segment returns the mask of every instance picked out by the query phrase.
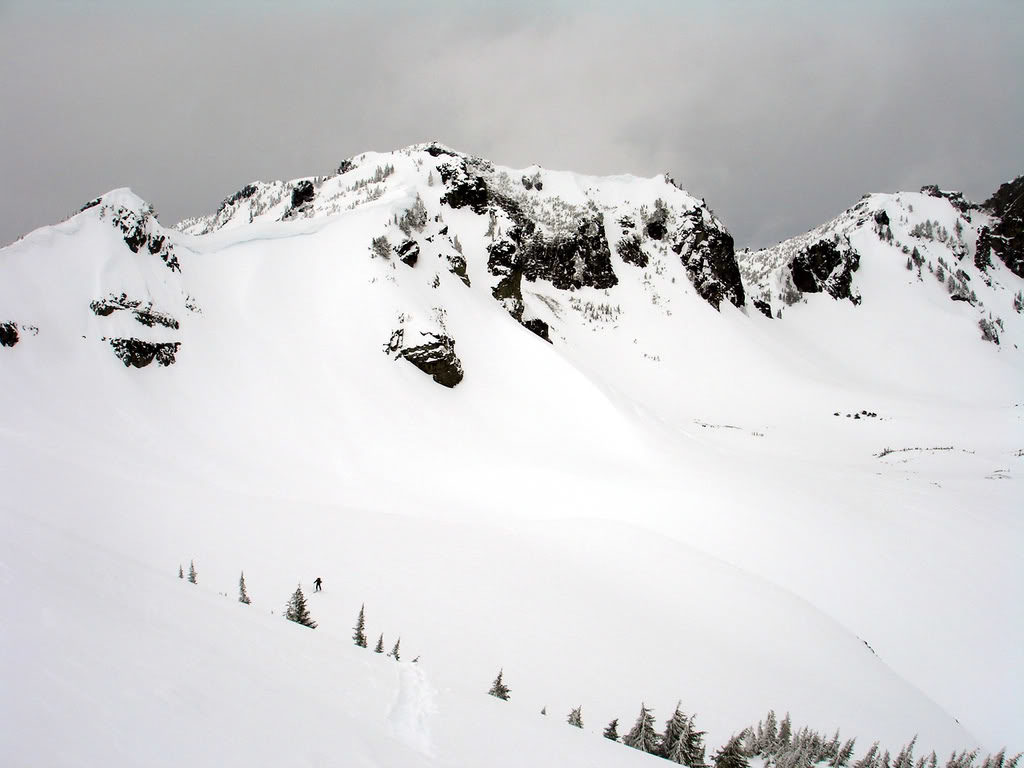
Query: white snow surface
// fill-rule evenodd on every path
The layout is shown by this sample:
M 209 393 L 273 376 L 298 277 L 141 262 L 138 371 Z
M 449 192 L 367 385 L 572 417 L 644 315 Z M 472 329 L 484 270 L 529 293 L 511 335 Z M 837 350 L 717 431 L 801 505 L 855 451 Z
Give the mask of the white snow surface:
M 651 759 L 600 737 L 613 716 L 624 734 L 645 701 L 662 725 L 679 699 L 708 734 L 709 752 L 772 708 L 807 726 L 895 749 L 915 735 L 922 750 L 1024 748 L 1024 594 L 1021 501 L 1024 400 L 1021 317 L 1010 304 L 1024 284 L 996 261 L 988 286 L 972 271 L 970 285 L 1003 326 L 1000 346 L 981 340 L 978 306 L 950 301 L 946 287 L 905 270 L 905 256 L 851 218 L 839 219 L 863 258 L 854 279 L 861 305 L 811 294 L 773 320 L 723 301 L 719 312 L 699 297 L 673 251 L 646 240 L 647 268 L 624 263 L 615 252 L 623 214 L 640 218 L 661 197 L 675 214 L 703 205 L 662 178 L 595 178 L 538 169 L 489 169 L 557 228 L 580 210 L 603 211 L 617 286 L 569 291 L 523 280 L 525 312 L 550 324 L 551 345 L 521 327 L 490 294 L 485 216 L 442 206 L 438 158 L 421 145 L 392 153 L 367 153 L 346 173 L 316 178 L 313 202 L 282 221 L 297 181 L 268 183 L 214 215 L 164 230 L 150 214 L 149 230 L 173 243 L 180 273 L 144 248 L 133 254 L 109 219 L 118 207 L 146 215 L 147 205 L 125 189 L 106 194 L 99 205 L 0 250 L 0 321 L 20 324 L 20 341 L 0 350 L 0 578 L 9 606 L 0 629 L 0 765 L 630 765 Z M 452 390 L 381 350 L 402 322 L 441 328 L 454 339 L 466 378 Z M 394 222 L 419 195 L 430 214 L 415 267 L 370 255 L 373 237 L 403 238 Z M 887 209 L 898 239 L 925 217 L 955 228 L 948 200 L 905 194 L 870 198 Z M 180 343 L 174 365 L 128 368 L 113 354 L 108 338 Z M 125 309 L 98 317 L 89 303 L 121 294 L 174 317 L 181 327 L 143 326 Z M 781 291 L 782 246 L 743 265 L 749 293 Z M 281 619 L 284 602 L 301 580 L 319 628 L 311 631 Z M 364 603 L 371 649 L 353 647 L 350 634 Z M 485 695 L 500 667 L 513 694 L 507 703 Z M 458 236 L 471 286 L 449 270 Z M 386 650 L 401 637 L 401 663 L 371 650 L 382 631 Z M 192 559 L 200 572 L 197 586 L 176 578 Z M 563 722 L 575 705 L 583 707 L 583 732 Z M 351 188 L 389 164 L 395 171 L 379 182 Z M 541 176 L 544 190 L 525 193 L 519 178 Z M 253 604 L 235 601 L 242 569 Z

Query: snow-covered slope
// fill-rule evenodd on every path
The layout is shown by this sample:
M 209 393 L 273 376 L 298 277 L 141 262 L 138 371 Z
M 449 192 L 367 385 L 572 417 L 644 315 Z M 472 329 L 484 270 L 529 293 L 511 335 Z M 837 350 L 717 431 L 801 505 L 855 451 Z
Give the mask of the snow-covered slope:
M 809 238 L 860 256 L 847 302 L 816 295 L 785 307 L 781 321 L 757 312 L 748 296 L 778 308 L 791 248 L 734 257 L 731 238 L 708 207 L 664 178 L 594 178 L 540 169 L 508 170 L 433 144 L 350 159 L 331 176 L 246 186 L 215 214 L 165 230 L 145 203 L 124 190 L 109 193 L 76 216 L 0 250 L 0 320 L 13 344 L 0 348 L 0 384 L 5 394 L 0 510 L 11 533 L 1 559 L 12 594 L 35 582 L 45 595 L 23 601 L 16 629 L 0 635 L 23 718 L 65 718 L 91 710 L 84 698 L 55 710 L 64 684 L 90 688 L 90 642 L 66 642 L 59 672 L 48 673 L 44 628 L 81 639 L 103 623 L 69 609 L 90 593 L 105 612 L 115 600 L 143 646 L 115 690 L 149 697 L 167 678 L 143 652 L 175 616 L 205 639 L 194 666 L 175 671 L 188 691 L 217 675 L 208 715 L 255 665 L 226 659 L 222 637 L 240 634 L 275 658 L 294 650 L 309 667 L 346 642 L 361 603 L 388 643 L 398 634 L 437 690 L 438 723 L 494 701 L 482 695 L 500 666 L 513 690 L 507 733 L 553 745 L 531 718 L 542 706 L 559 715 L 580 704 L 593 739 L 612 716 L 630 720 L 643 699 L 662 717 L 681 697 L 717 745 L 773 707 L 813 726 L 897 747 L 916 733 L 925 750 L 1020 744 L 1023 605 L 1019 503 L 1022 359 L 1012 298 L 1024 282 L 1000 262 L 974 267 L 977 227 L 993 215 L 974 210 L 958 237 L 946 197 L 880 196 Z M 323 576 L 327 589 L 311 602 L 320 627 L 302 651 L 279 620 L 225 618 L 215 592 L 231 592 L 243 568 L 259 615 L 279 609 L 298 581 Z M 339 698 L 340 734 L 320 742 L 330 752 L 360 729 L 387 735 L 385 704 L 397 695 L 394 669 L 353 674 L 378 702 L 365 714 Z M 173 696 L 146 708 L 112 700 L 97 729 L 122 716 L 155 733 L 166 716 L 199 727 L 205 714 Z M 292 666 L 275 661 L 249 699 L 266 719 L 271 707 L 330 710 L 330 697 L 278 694 Z M 428 732 L 440 764 L 478 764 L 477 754 L 442 725 Z M 200 595 L 170 598 L 177 565 L 194 557 L 201 570 Z M 976 296 L 956 303 L 926 268 L 940 258 Z M 1002 321 L 999 346 L 982 340 L 979 321 L 989 310 Z M 115 562 L 133 597 L 94 571 L 97 560 Z M 920 282 L 900 249 L 912 236 L 925 265 Z M 340 647 L 337 675 L 370 663 Z M 53 561 L 72 563 L 85 574 L 73 587 Z M 378 762 L 416 763 L 398 748 Z M 11 736 L 3 748 L 20 755 L 27 741 Z M 931 220 L 932 239 L 910 233 Z M 361 754 L 379 754 L 374 734 Z

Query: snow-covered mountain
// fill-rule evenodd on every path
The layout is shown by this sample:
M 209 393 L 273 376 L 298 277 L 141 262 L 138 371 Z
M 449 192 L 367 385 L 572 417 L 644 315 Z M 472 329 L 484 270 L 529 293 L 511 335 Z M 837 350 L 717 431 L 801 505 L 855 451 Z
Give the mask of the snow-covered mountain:
M 77 719 L 74 745 L 43 762 L 98 761 L 105 745 L 84 735 L 129 726 L 156 735 L 165 719 L 218 745 L 191 762 L 229 761 L 239 723 L 218 713 L 244 698 L 268 728 L 282 686 L 281 709 L 330 710 L 328 691 L 286 686 L 288 652 L 330 664 L 381 701 L 359 714 L 354 693 L 337 700 L 342 733 L 376 733 L 404 744 L 392 760 L 373 734 L 353 754 L 381 764 L 477 764 L 482 744 L 456 736 L 455 713 L 497 705 L 483 694 L 500 667 L 513 690 L 508 724 L 535 763 L 564 762 L 564 742 L 528 718 L 582 706 L 593 739 L 613 716 L 630 720 L 643 700 L 665 718 L 680 697 L 716 746 L 772 708 L 810 726 L 897 748 L 916 734 L 923 749 L 1021 747 L 1024 598 L 1020 567 L 1022 333 L 1018 178 L 981 207 L 938 190 L 869 196 L 826 226 L 765 251 L 735 253 L 731 236 L 709 207 L 667 178 L 591 177 L 536 168 L 508 169 L 434 143 L 349 158 L 332 175 L 246 185 L 215 212 L 165 229 L 150 206 L 127 190 L 108 192 L 63 223 L 41 229 L 0 251 L 0 376 L 5 396 L 0 506 L 5 525 L 0 565 L 20 618 L 0 638 L 19 726 L 0 742 L 3 755 L 25 755 L 32 722 Z M 323 576 L 327 589 L 313 598 L 316 641 L 237 614 L 217 593 L 231 593 L 243 568 L 259 615 L 278 612 L 297 581 Z M 348 637 L 363 602 L 372 624 L 423 660 L 394 674 L 365 666 Z M 118 665 L 90 663 L 110 605 L 139 645 L 109 694 L 83 694 Z M 197 646 L 168 665 L 165 635 L 179 612 Z M 117 747 L 122 762 L 158 763 L 158 741 L 127 739 Z M 264 649 L 258 660 L 224 659 L 226 637 Z M 437 701 L 389 721 L 384 702 L 423 698 Z M 177 582 L 177 565 L 195 558 L 203 575 L 197 588 Z M 617 746 L 598 744 L 570 759 L 591 764 Z M 333 735 L 311 750 L 341 749 Z

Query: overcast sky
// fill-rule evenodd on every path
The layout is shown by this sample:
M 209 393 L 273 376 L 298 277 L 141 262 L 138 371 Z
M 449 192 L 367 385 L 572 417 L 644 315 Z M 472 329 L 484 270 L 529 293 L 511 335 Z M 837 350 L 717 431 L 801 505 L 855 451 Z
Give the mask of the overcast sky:
M 389 150 L 431 138 L 510 166 L 539 165 L 596 174 L 669 172 L 691 193 L 705 198 L 743 246 L 768 245 L 822 223 L 870 191 L 911 190 L 933 182 L 983 200 L 1002 182 L 1024 172 L 1024 1 L 1008 0 L 702 2 L 682 0 L 616 2 L 317 2 L 85 0 L 0 0 L 0 117 L 0 243 L 62 218 L 107 189 L 127 185 L 155 205 L 164 224 L 215 209 L 220 200 L 252 179 L 292 178 L 332 171 L 342 158 L 367 150 Z

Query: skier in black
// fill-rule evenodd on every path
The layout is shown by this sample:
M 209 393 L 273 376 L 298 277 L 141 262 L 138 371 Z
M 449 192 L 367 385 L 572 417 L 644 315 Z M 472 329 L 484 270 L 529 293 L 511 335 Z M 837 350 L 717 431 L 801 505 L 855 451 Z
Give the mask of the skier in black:
M 322 581 L 320 577 L 317 577 L 314 582 L 314 587 L 315 587 L 314 591 L 317 592 L 321 591 L 321 589 Z

